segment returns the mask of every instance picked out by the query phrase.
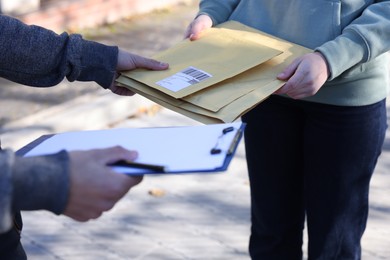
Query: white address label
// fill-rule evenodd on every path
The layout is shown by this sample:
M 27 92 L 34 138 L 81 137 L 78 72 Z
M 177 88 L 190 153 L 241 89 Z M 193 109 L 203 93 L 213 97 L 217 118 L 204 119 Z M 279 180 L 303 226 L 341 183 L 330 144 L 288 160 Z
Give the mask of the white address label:
M 179 91 L 185 88 L 198 83 L 211 77 L 212 77 L 212 75 L 204 71 L 198 69 L 194 67 L 189 67 L 169 77 L 159 81 L 155 83 L 160 86 L 175 92 Z

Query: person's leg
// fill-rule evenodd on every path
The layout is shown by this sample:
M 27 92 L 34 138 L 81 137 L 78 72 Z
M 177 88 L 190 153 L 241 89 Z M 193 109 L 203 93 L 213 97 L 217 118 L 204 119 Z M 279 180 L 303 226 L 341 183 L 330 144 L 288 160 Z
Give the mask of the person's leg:
M 361 252 L 360 241 L 366 226 L 368 211 L 368 201 L 369 183 L 383 143 L 387 124 L 385 101 L 373 105 L 361 107 L 339 107 L 315 104 L 307 106 L 308 111 L 308 118 L 305 130 L 305 173 L 307 213 L 309 240 L 309 259 L 360 259 Z
M 2 234 L 0 234 L 0 259 L 15 260 L 26 260 L 27 258 L 26 254 L 20 241 L 20 234 L 22 227 L 22 221 L 20 213 L 16 213 L 15 216 L 14 221 L 14 225 L 11 230 L 6 233 Z
M 245 134 L 245 144 L 251 191 L 251 211 L 252 223 L 249 249 L 252 259 L 266 260 L 271 259 L 286 259 L 293 260 L 302 258 L 302 242 L 304 223 L 303 186 L 303 157 L 302 153 L 303 145 L 303 132 L 301 111 L 291 106 L 291 100 L 284 98 L 272 96 L 242 118 L 247 124 Z

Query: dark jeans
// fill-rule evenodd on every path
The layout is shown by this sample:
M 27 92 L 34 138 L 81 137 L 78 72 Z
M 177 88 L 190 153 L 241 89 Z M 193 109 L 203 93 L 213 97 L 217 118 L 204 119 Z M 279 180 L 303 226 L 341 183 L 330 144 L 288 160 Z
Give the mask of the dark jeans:
M 12 229 L 6 233 L 2 234 L 0 234 L 0 259 L 9 260 L 23 260 L 27 259 L 27 257 L 20 241 L 21 236 L 22 222 L 21 216 L 20 213 L 17 213 L 14 218 L 14 225 Z
M 271 259 L 302 259 L 303 229 L 306 215 L 307 220 L 309 243 L 308 247 L 309 259 L 360 259 L 361 253 L 360 241 L 366 226 L 368 211 L 368 197 L 370 180 L 384 141 L 387 124 L 385 100 L 372 105 L 357 107 L 341 107 L 294 100 L 277 96 L 272 96 L 242 118 L 247 123 L 245 138 L 248 168 L 251 186 L 251 199 L 252 225 L 249 249 L 252 259 L 266 260 Z

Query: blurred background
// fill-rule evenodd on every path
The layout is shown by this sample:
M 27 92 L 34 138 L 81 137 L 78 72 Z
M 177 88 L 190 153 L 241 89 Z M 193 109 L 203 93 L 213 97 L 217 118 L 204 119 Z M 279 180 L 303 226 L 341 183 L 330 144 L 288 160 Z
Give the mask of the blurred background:
M 22 241 L 31 259 L 70 259 L 74 260 L 107 259 L 249 259 L 247 248 L 250 230 L 250 202 L 244 145 L 242 141 L 236 155 L 227 172 L 214 175 L 166 176 L 147 177 L 112 209 L 97 220 L 86 223 L 79 223 L 62 216 L 57 216 L 45 211 L 23 212 L 25 226 L 22 235 Z M 192 120 L 161 107 L 137 95 L 133 97 L 118 97 L 94 83 L 70 83 L 65 80 L 57 86 L 46 89 L 26 87 L 0 78 L 0 131 L 3 147 L 9 147 L 16 150 L 41 135 L 73 130 L 102 129 L 117 127 L 154 127 L 198 124 Z M 182 40 L 184 31 L 197 13 L 199 0 L 0 0 L 1 13 L 15 17 L 29 24 L 40 25 L 56 32 L 81 33 L 84 38 L 111 45 L 116 45 L 131 52 L 150 57 Z M 390 259 L 390 198 L 389 194 L 390 180 L 390 140 L 388 136 L 371 185 L 370 204 L 370 214 L 366 232 L 363 239 L 363 259 Z M 303 249 L 306 253 L 307 238 Z
M 110 45 L 116 45 L 131 52 L 150 57 L 155 53 L 168 47 L 182 39 L 186 26 L 193 19 L 197 9 L 199 0 L 82 0 L 0 0 L 0 7 L 3 14 L 13 16 L 28 24 L 38 25 L 57 32 L 80 33 L 87 39 L 93 40 Z M 9 109 L 0 109 L 0 127 L 10 122 L 38 112 L 61 103 L 69 101 L 85 94 L 98 92 L 100 94 L 104 91 L 97 84 L 80 82 L 69 84 L 66 80 L 56 87 L 43 89 L 23 86 L 0 78 L 0 103 Z

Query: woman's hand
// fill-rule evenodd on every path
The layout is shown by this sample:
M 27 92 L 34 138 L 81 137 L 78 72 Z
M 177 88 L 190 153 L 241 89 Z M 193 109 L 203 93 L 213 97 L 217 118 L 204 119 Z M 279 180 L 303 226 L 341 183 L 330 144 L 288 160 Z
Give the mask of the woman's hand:
M 308 54 L 304 55 L 296 59 L 289 65 L 285 68 L 283 72 L 278 75 L 278 79 L 288 81 L 280 89 L 275 92 L 275 94 L 285 94 L 295 99 L 299 99 L 315 95 L 318 91 L 323 85 L 326 81 L 330 75 L 326 59 L 322 54 L 318 52 Z
M 187 28 L 184 35 L 184 38 L 188 38 L 192 41 L 193 40 L 199 39 L 201 32 L 204 31 L 204 30 L 212 27 L 212 21 L 210 17 L 206 15 L 200 15 L 190 23 L 190 24 Z

